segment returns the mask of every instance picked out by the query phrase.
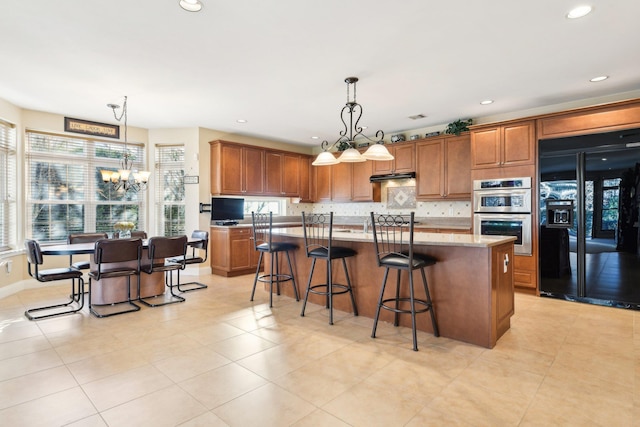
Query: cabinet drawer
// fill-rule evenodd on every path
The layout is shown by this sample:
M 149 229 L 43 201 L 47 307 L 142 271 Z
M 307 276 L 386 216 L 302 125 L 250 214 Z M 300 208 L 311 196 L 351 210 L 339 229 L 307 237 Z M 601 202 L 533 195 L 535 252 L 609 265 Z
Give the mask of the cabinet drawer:
M 232 237 L 247 237 L 252 235 L 252 228 L 248 227 L 243 227 L 241 228 L 230 228 L 229 231 L 229 235 Z

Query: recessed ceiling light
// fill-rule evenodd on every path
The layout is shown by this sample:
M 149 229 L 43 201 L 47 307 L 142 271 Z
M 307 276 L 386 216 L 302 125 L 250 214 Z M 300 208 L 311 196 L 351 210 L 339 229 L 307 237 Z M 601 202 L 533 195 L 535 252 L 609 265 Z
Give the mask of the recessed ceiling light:
M 603 75 L 605 76 L 598 76 L 591 79 L 590 78 L 590 82 L 598 82 L 606 80 L 610 76 Z
M 607 158 L 603 158 L 600 160 L 604 161 L 607 161 Z
M 185 10 L 191 12 L 197 12 L 201 10 L 203 5 L 202 4 L 199 0 L 180 0 L 179 5 Z
M 312 139 L 316 140 L 320 138 L 317 136 L 312 136 L 311 139 Z
M 237 119 L 237 121 L 236 119 L 237 123 L 247 123 L 247 120 L 245 119 Z
M 484 100 L 479 103 L 482 105 L 488 105 L 493 103 L 495 101 L 491 100 Z
M 592 11 L 592 7 L 588 5 L 582 5 L 570 10 L 566 16 L 570 19 L 575 19 L 583 17 L 588 14 Z

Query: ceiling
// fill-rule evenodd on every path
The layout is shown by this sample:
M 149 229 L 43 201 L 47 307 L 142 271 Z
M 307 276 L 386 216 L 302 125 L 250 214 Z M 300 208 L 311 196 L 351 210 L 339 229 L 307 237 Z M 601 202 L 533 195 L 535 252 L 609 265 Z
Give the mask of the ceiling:
M 540 0 L 533 2 L 494 0 L 489 2 L 453 0 L 444 1 L 298 0 L 201 0 L 205 6 L 199 14 L 183 11 L 176 0 L 118 0 L 100 1 L 74 0 L 33 0 L 0 2 L 0 97 L 19 107 L 100 122 L 115 123 L 107 103 L 120 103 L 127 94 L 129 125 L 150 129 L 199 127 L 298 144 L 319 145 L 311 136 L 334 141 L 342 127 L 338 114 L 346 101 L 346 76 L 358 76 L 357 99 L 364 109 L 361 125 L 391 133 L 440 125 L 462 118 L 479 118 L 640 90 L 640 2 L 636 0 L 592 0 L 593 12 L 582 19 L 569 20 L 564 15 L 579 3 L 575 0 Z M 609 80 L 591 84 L 590 77 L 609 75 Z M 496 100 L 492 105 L 479 105 L 485 99 Z M 415 121 L 408 117 L 420 114 L 427 117 Z

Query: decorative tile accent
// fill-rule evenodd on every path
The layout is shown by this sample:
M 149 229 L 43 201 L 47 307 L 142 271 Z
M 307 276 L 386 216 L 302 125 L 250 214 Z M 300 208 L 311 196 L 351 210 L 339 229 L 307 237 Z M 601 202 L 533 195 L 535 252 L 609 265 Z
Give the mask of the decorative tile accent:
M 387 200 L 387 209 L 399 209 L 416 208 L 416 191 L 415 187 L 407 186 L 401 187 L 388 187 Z

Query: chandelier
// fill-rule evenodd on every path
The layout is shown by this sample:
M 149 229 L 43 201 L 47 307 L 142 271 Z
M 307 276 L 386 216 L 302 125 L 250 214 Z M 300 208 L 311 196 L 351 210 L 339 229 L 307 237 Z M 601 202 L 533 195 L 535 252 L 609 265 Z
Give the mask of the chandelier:
M 348 77 L 344 80 L 347 84 L 347 101 L 340 114 L 344 129 L 339 133 L 340 137 L 332 144 L 325 140 L 321 145 L 322 151 L 312 163 L 315 166 L 333 165 L 343 162 L 363 162 L 367 160 L 374 160 L 378 161 L 393 160 L 394 158 L 384 145 L 384 131 L 378 130 L 375 135 L 375 141 L 362 133 L 364 129 L 359 124 L 363 111 L 362 106 L 356 102 L 356 89 L 357 77 Z M 356 148 L 356 138 L 361 138 L 374 144 L 369 146 L 366 152 L 361 154 Z M 329 151 L 335 147 L 342 151 L 341 155 L 337 158 Z M 350 88 L 353 84 L 353 99 L 350 98 Z
M 121 161 L 121 168 L 117 171 L 101 170 L 102 179 L 105 184 L 110 183 L 116 192 L 121 189 L 126 192 L 131 190 L 137 192 L 146 189 L 151 172 L 147 171 L 138 171 L 132 169 L 132 160 L 127 148 L 127 96 L 125 96 L 121 112 L 119 116 L 116 111 L 121 107 L 116 104 L 107 104 L 108 107 L 112 109 L 115 118 L 119 123 L 124 117 L 124 150 L 123 157 Z

